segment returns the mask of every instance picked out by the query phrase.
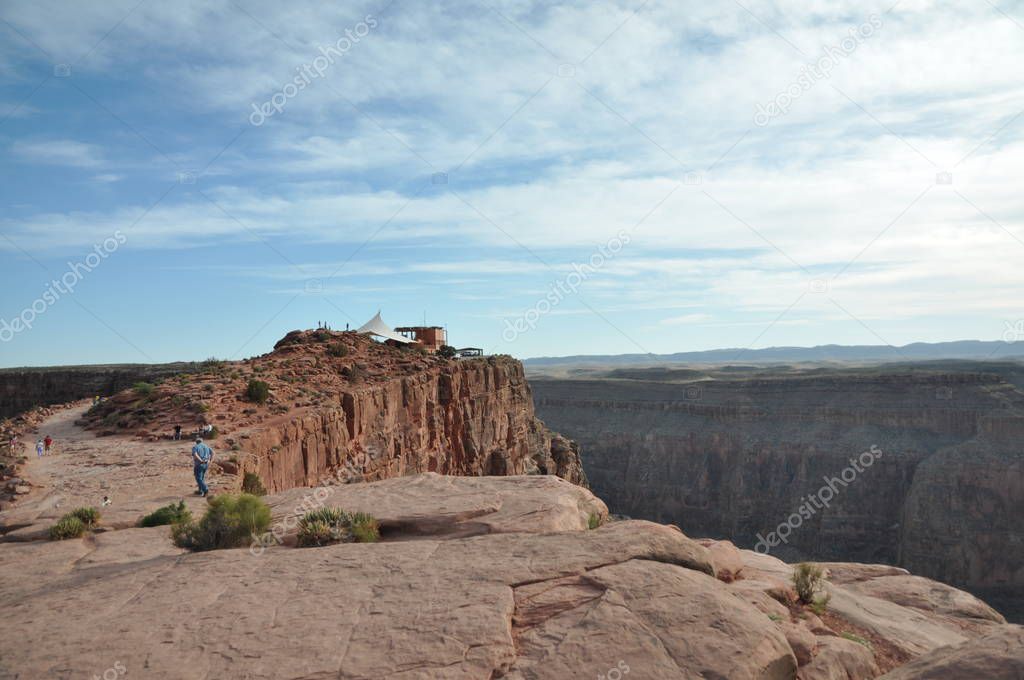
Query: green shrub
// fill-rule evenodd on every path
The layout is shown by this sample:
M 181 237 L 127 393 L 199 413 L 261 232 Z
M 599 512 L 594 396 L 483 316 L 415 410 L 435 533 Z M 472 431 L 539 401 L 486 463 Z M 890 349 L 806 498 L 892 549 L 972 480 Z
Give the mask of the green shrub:
M 341 342 L 334 342 L 328 348 L 328 354 L 333 357 L 342 358 L 348 355 L 349 351 L 347 346 Z
M 183 501 L 180 501 L 176 504 L 170 504 L 160 508 L 142 518 L 139 523 L 141 527 L 151 527 L 191 522 L 192 518 L 191 512 L 188 510 Z
M 246 397 L 249 401 L 260 404 L 264 404 L 267 400 L 269 396 L 269 385 L 264 381 L 254 379 L 250 379 L 247 386 Z
M 271 521 L 271 511 L 263 500 L 253 495 L 244 493 L 237 495 L 219 495 L 210 500 L 208 510 L 198 522 L 188 521 L 174 524 L 172 528 L 172 539 L 177 546 L 195 551 L 200 551 L 241 547 L 266 531 Z
M 77 518 L 88 528 L 90 528 L 98 524 L 101 514 L 98 509 L 91 507 L 79 507 L 69 513 L 64 517 L 73 516 Z
M 69 514 L 64 516 L 54 525 L 49 529 L 49 536 L 51 540 L 62 540 L 81 537 L 86 532 L 86 527 L 82 520 L 73 515 Z
M 454 347 L 445 344 L 440 346 L 436 352 L 437 356 L 448 359 L 454 358 L 456 355 L 456 350 Z
M 150 383 L 141 381 L 135 383 L 133 386 L 133 391 L 141 396 L 148 396 L 152 394 L 155 388 L 155 386 Z
M 305 517 L 300 523 L 297 539 L 298 545 L 303 547 L 322 546 L 339 541 L 337 531 L 330 525 L 322 521 L 305 521 Z
M 267 492 L 258 474 L 251 472 L 245 472 L 242 485 L 242 491 L 245 493 L 257 496 L 264 496 Z
M 825 581 L 822 567 L 809 563 L 799 563 L 793 570 L 792 581 L 800 602 L 817 607 L 823 611 L 829 600 L 829 596 L 824 590 Z
M 349 529 L 355 541 L 362 543 L 369 543 L 376 542 L 380 539 L 379 523 L 376 519 L 368 514 L 359 512 L 351 514 L 349 520 Z
M 337 508 L 325 507 L 306 513 L 299 523 L 298 546 L 319 546 L 341 542 L 359 542 L 368 543 L 378 541 L 380 537 L 378 520 L 365 513 L 347 513 Z
M 600 515 L 596 513 L 590 513 L 588 520 L 588 529 L 592 530 L 600 527 L 602 523 Z
M 313 334 L 313 338 L 318 342 L 326 342 L 330 340 L 332 336 L 330 332 L 324 329 L 317 329 Z

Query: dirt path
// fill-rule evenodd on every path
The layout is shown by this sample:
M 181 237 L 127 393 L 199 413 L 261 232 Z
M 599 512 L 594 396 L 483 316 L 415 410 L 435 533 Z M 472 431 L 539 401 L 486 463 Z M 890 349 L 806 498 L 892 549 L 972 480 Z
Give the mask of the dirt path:
M 185 498 L 190 505 L 201 509 L 203 501 L 192 496 L 195 486 L 190 459 L 191 441 L 145 442 L 133 437 L 114 436 L 99 437 L 75 424 L 89 406 L 85 405 L 59 412 L 43 423 L 31 438 L 28 460 L 20 474 L 34 486 L 32 492 L 18 501 L 14 508 L 0 513 L 0 540 L 30 540 L 37 537 L 41 528 L 47 527 L 68 510 L 81 506 L 92 506 L 102 509 L 105 525 L 111 528 L 133 526 L 140 516 L 165 504 Z M 35 455 L 34 441 L 49 434 L 55 440 L 50 453 L 40 458 Z M 207 478 L 212 490 L 233 480 L 211 470 Z M 102 507 L 104 495 L 111 499 L 110 505 Z

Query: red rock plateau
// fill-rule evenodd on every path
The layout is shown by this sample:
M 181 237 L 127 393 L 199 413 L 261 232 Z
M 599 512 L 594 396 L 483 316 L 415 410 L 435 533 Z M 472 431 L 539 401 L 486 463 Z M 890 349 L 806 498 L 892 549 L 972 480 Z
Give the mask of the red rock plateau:
M 974 596 L 889 566 L 827 563 L 831 601 L 820 617 L 796 602 L 789 583 L 792 567 L 775 558 L 737 549 L 729 541 L 691 540 L 676 528 L 639 520 L 613 521 L 604 503 L 586 489 L 553 475 L 445 476 L 430 472 L 365 483 L 291 488 L 265 497 L 272 510 L 271 540 L 236 549 L 189 554 L 173 546 L 167 527 L 137 528 L 138 517 L 182 496 L 195 514 L 201 513 L 206 500 L 193 496 L 187 442 L 143 441 L 131 434 L 100 436 L 77 425 L 86 406 L 56 412 L 39 425 L 57 441 L 51 455 L 28 458 L 21 472 L 32 481 L 31 493 L 0 515 L 0 609 L 5 615 L 7 634 L 0 636 L 0 679 L 83 678 L 327 680 L 332 679 L 616 679 L 913 680 L 1019 680 L 1024 672 L 1024 633 Z M 295 546 L 296 519 L 313 504 L 371 513 L 381 521 L 382 541 L 301 548 Z M 79 539 L 46 541 L 45 530 L 70 508 L 96 504 L 108 496 L 98 530 Z M 216 493 L 237 487 L 237 476 L 215 468 L 210 479 Z
M 355 332 L 291 331 L 269 354 L 238 362 L 210 361 L 196 372 L 165 380 L 150 390 L 127 389 L 89 411 L 85 418 L 88 427 L 104 435 L 129 433 L 145 441 L 169 437 L 175 425 L 181 425 L 187 437 L 206 424 L 216 426 L 216 439 L 211 442 L 222 451 L 221 463 L 258 474 L 269 491 L 314 485 L 330 478 L 342 482 L 378 480 L 420 472 L 461 475 L 555 474 L 577 484 L 587 485 L 575 444 L 548 430 L 534 415 L 532 397 L 521 363 L 507 356 L 454 360 L 381 344 Z M 248 381 L 261 380 L 269 385 L 269 397 L 263 405 L 246 399 Z

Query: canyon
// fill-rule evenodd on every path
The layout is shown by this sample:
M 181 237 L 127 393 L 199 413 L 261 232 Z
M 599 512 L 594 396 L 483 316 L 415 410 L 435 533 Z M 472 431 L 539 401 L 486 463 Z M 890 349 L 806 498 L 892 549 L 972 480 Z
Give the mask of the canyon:
M 894 564 L 981 595 L 1014 620 L 1024 619 L 1024 449 L 1024 393 L 1020 388 L 1020 365 L 1005 363 L 949 363 L 883 367 L 663 367 L 577 371 L 575 379 L 531 376 L 538 415 L 553 427 L 578 441 L 592 487 L 616 514 L 679 525 L 688 535 L 729 537 L 740 546 L 767 552 L 786 560 L 842 560 Z M 880 453 L 857 471 L 850 463 L 874 448 Z

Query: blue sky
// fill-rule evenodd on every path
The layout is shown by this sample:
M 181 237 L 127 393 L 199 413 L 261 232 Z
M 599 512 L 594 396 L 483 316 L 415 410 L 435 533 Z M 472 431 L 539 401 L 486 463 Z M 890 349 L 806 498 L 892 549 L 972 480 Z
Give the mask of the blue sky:
M 98 3 L 18 2 L 0 6 L 0 366 L 244 357 L 264 352 L 287 331 L 327 320 L 336 328 L 359 325 L 380 309 L 391 324 L 447 324 L 452 342 L 520 356 L 698 350 L 711 348 L 997 339 L 1021 317 L 1024 247 L 1021 138 L 1024 133 L 1024 2 L 897 2 L 508 2 L 287 4 L 245 0 L 164 4 L 133 0 Z M 73 292 L 53 296 L 50 284 L 97 250 L 94 267 L 76 269 Z

